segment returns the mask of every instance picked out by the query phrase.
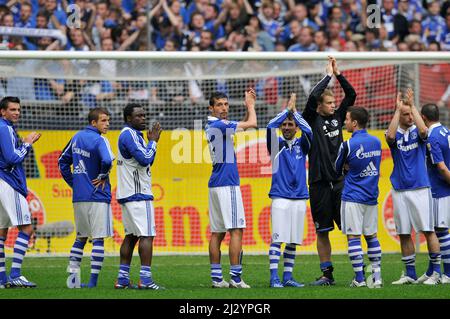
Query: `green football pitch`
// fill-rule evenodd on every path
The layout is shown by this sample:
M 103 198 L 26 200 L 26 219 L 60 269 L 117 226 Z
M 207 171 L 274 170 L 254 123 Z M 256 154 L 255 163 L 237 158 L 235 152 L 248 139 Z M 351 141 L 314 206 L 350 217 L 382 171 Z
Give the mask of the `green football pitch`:
M 384 284 L 383 289 L 350 288 L 349 284 L 353 276 L 351 265 L 346 255 L 338 255 L 333 257 L 335 272 L 336 285 L 332 287 L 316 287 L 269 289 L 268 256 L 244 256 L 243 268 L 244 272 L 243 279 L 253 287 L 249 289 L 211 289 L 210 284 L 208 256 L 154 256 L 152 270 L 155 281 L 167 289 L 158 291 L 132 290 L 114 290 L 113 285 L 117 276 L 119 257 L 106 257 L 100 274 L 98 287 L 94 289 L 66 289 L 66 271 L 68 257 L 38 258 L 27 257 L 24 262 L 23 273 L 28 279 L 37 283 L 38 287 L 34 289 L 0 289 L 0 299 L 61 299 L 225 299 L 344 299 L 450 299 L 450 285 L 427 286 L 421 285 L 395 286 L 390 283 L 398 279 L 404 267 L 398 254 L 384 254 L 382 262 L 382 273 Z M 318 257 L 314 255 L 297 255 L 294 275 L 297 280 L 307 283 L 311 282 L 319 275 Z M 423 253 L 417 256 L 416 265 L 419 276 L 426 270 L 428 255 Z M 138 282 L 139 266 L 138 256 L 134 256 L 130 275 L 133 282 Z M 82 267 L 82 282 L 87 282 L 89 275 L 89 257 L 84 257 Z M 223 270 L 225 279 L 229 278 L 228 271 L 230 266 L 224 265 Z M 223 256 L 223 264 L 228 261 L 228 256 Z M 6 267 L 10 269 L 10 257 Z M 282 267 L 282 258 L 280 264 L 280 274 Z

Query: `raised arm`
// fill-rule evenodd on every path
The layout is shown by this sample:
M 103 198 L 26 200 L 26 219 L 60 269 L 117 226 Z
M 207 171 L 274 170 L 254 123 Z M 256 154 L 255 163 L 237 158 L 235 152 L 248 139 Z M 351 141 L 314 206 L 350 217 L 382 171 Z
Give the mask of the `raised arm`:
M 308 153 L 311 146 L 313 133 L 311 127 L 303 117 L 297 112 L 296 105 L 296 94 L 291 92 L 291 96 L 288 102 L 287 108 L 293 115 L 294 122 L 295 122 L 302 132 L 302 136 L 300 141 L 303 152 L 306 154 Z
M 418 129 L 419 133 L 419 135 L 422 139 L 423 140 L 427 139 L 428 131 L 428 129 L 424 122 L 422 117 L 419 113 L 414 103 L 414 93 L 412 89 L 408 88 L 406 92 L 406 99 L 411 108 L 412 113 L 414 121 Z
M 310 126 L 306 121 L 298 112 L 294 112 L 293 114 L 294 116 L 294 120 L 299 128 L 301 129 L 302 133 L 302 135 L 300 141 L 303 152 L 306 154 L 308 153 L 311 147 L 313 136 L 312 130 Z
M 287 117 L 290 111 L 286 108 L 284 111 L 278 114 L 271 120 L 269 122 L 267 125 L 266 132 L 266 144 L 268 151 L 270 155 L 275 154 L 278 152 L 279 146 L 277 132 L 277 128 L 281 127 L 280 126 Z
M 333 69 L 333 73 L 336 77 L 340 84 L 343 90 L 345 95 L 337 111 L 342 117 L 342 121 L 346 120 L 345 119 L 346 114 L 347 110 L 350 106 L 353 106 L 356 100 L 357 95 L 356 92 L 352 86 L 347 80 L 341 73 L 338 68 L 337 63 L 335 58 L 331 58 L 332 62 Z
M 317 111 L 318 101 L 320 97 L 324 91 L 327 87 L 333 75 L 333 70 L 332 63 L 329 59 L 326 69 L 326 76 L 320 80 L 312 90 L 309 96 L 304 110 L 302 116 L 310 123 L 317 115 Z
M 149 140 L 147 147 L 143 147 L 139 141 L 139 137 L 134 131 L 128 130 L 119 143 L 119 149 L 123 149 L 127 152 L 142 166 L 146 166 L 151 165 L 154 161 L 156 155 L 156 151 L 157 143 L 153 140 Z
M 396 134 L 398 128 L 400 116 L 400 110 L 403 105 L 403 103 L 401 100 L 401 93 L 400 91 L 397 95 L 395 112 L 393 117 L 389 125 L 388 129 L 386 133 L 386 140 L 389 145 L 393 144 L 395 142 Z
M 255 108 L 256 100 L 256 93 L 255 91 L 252 87 L 251 89 L 245 92 L 245 106 L 247 107 L 248 117 L 246 121 L 242 121 L 237 123 L 237 129 L 245 130 L 251 128 L 256 128 L 257 126 L 257 120 Z

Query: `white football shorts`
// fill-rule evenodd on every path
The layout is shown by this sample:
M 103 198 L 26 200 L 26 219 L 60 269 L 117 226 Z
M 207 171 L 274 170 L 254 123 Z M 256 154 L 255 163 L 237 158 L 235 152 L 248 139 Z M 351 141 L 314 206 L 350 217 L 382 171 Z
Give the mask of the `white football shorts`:
M 31 214 L 28 203 L 25 197 L 21 194 L 12 188 L 7 182 L 0 178 L 0 228 L 4 229 L 8 228 L 12 226 L 27 225 L 31 224 Z
M 122 218 L 124 229 L 126 235 L 132 234 L 139 237 L 152 237 L 156 236 L 155 214 L 154 211 L 153 202 L 150 200 L 143 201 L 134 201 L 128 202 L 121 204 L 122 212 Z
M 74 209 L 76 230 L 77 237 L 82 238 L 104 238 L 113 236 L 113 222 L 111 205 L 109 203 L 99 202 L 73 202 Z
M 397 234 L 411 234 L 413 226 L 416 232 L 423 231 L 434 231 L 434 217 L 432 213 L 432 198 L 430 188 L 421 188 L 412 190 L 398 191 L 392 190 L 392 196 L 394 212 L 394 217 Z
M 246 224 L 245 215 L 242 198 L 241 191 L 239 186 L 225 186 L 221 187 L 215 187 L 209 188 L 209 215 L 211 232 L 218 233 L 223 233 L 230 229 L 245 228 Z
M 448 197 L 437 198 L 433 198 L 433 213 L 434 217 L 435 227 L 440 228 L 449 228 L 450 222 L 450 196 L 446 196 Z
M 272 228 L 271 237 L 273 243 L 288 243 L 301 245 L 303 241 L 304 229 L 304 223 L 306 211 L 306 200 L 297 200 L 281 198 L 275 198 L 272 200 L 271 211 L 271 220 Z
M 372 235 L 378 232 L 378 205 L 367 205 L 359 203 L 345 201 L 341 201 L 341 225 L 342 233 L 348 235 Z

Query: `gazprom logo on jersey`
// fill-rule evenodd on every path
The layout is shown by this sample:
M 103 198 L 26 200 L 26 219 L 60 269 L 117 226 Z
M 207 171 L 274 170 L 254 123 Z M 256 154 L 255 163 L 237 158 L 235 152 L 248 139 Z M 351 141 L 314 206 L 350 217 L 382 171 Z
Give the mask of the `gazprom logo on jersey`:
M 356 152 L 356 157 L 359 159 L 371 158 L 374 157 L 381 156 L 381 150 L 377 150 L 366 152 L 365 151 L 363 145 L 360 144 L 360 146 L 358 150 Z
M 402 151 L 405 152 L 407 152 L 414 149 L 418 148 L 418 142 L 415 142 L 409 145 L 402 145 L 403 143 L 403 139 L 399 139 L 401 140 L 397 141 L 397 148 Z
M 80 160 L 78 164 L 74 167 L 73 174 L 85 174 L 87 173 L 85 165 L 83 160 Z
M 72 146 L 72 151 L 74 154 L 78 154 L 85 157 L 90 158 L 90 152 L 84 150 L 78 147 L 77 146 L 75 142 Z

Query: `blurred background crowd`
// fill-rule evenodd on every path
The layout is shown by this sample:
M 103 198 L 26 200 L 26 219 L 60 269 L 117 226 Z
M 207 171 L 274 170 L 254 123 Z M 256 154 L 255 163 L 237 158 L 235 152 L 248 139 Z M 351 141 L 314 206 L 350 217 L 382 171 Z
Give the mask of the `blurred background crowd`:
M 1 45 L 10 49 L 27 50 L 107 50 L 224 51 L 436 51 L 450 49 L 450 1 L 440 0 L 239 0 L 99 0 L 93 1 L 76 0 L 0 0 L 0 26 L 57 30 L 67 36 L 68 42 L 62 44 L 50 36 L 30 37 L 3 35 Z M 368 14 L 366 8 L 374 4 L 379 7 L 381 20 L 377 22 L 375 15 Z M 78 28 L 67 27 L 78 17 L 79 21 Z

